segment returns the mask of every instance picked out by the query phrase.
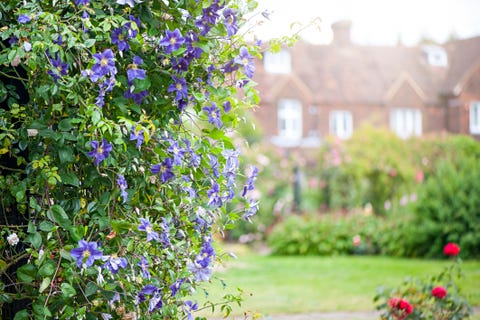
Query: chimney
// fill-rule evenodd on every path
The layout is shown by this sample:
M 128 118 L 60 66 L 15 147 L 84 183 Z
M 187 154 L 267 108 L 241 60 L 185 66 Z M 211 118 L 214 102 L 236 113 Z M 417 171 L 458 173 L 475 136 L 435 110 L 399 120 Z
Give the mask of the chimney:
M 342 20 L 334 23 L 333 23 L 331 27 L 333 32 L 333 37 L 332 44 L 336 46 L 345 47 L 343 46 L 348 46 L 351 44 L 350 35 L 350 31 L 352 23 L 348 20 Z

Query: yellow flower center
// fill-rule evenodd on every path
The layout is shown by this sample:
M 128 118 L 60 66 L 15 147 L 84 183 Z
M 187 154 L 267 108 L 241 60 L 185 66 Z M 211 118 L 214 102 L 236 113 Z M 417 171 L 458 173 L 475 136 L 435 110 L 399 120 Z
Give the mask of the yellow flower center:
M 102 154 L 103 152 L 104 151 L 102 147 L 98 147 L 97 150 L 97 154 Z
M 104 66 L 108 65 L 108 59 L 106 58 L 102 58 L 100 62 L 101 66 Z
M 91 252 L 88 250 L 84 250 L 82 254 L 83 259 L 84 258 L 87 258 L 91 256 Z
M 172 37 L 170 40 L 170 42 L 173 46 L 176 42 L 176 38 Z

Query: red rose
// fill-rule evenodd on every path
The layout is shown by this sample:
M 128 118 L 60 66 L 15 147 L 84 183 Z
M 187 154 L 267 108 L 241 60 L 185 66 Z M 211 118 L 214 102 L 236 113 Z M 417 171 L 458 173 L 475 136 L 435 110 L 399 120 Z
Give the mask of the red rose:
M 392 308 L 393 312 L 394 315 L 398 317 L 398 319 L 403 319 L 407 315 L 412 313 L 413 312 L 413 308 L 409 302 L 403 299 L 393 298 L 388 301 L 389 306 Z
M 454 256 L 458 255 L 460 251 L 460 247 L 457 244 L 453 243 L 448 243 L 444 248 L 444 254 L 448 256 Z
M 445 288 L 441 286 L 436 286 L 438 287 L 433 288 L 431 292 L 433 296 L 434 296 L 440 299 L 444 298 L 447 294 L 447 292 Z
M 402 310 L 404 310 L 405 314 L 410 314 L 411 312 L 412 314 L 413 308 L 408 301 L 401 299 L 400 300 L 398 304 L 398 308 Z

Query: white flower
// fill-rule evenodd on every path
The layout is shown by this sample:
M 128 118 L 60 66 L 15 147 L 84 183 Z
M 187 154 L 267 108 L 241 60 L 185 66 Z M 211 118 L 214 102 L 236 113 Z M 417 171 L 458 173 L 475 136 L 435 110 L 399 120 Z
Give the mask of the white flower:
M 11 233 L 13 234 L 10 234 L 7 238 L 8 243 L 12 246 L 16 246 L 14 245 L 18 244 L 19 240 L 18 235 L 15 233 Z
M 131 7 L 133 8 L 135 5 L 135 3 L 141 3 L 141 1 L 139 0 L 117 0 L 117 2 L 115 3 L 123 5 L 127 4 Z

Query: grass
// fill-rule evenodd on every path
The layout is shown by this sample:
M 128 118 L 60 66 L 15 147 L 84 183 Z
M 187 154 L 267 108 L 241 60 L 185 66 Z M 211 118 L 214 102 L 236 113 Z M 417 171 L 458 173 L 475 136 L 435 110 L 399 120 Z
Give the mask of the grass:
M 406 276 L 423 277 L 440 272 L 450 262 L 434 260 L 404 259 L 373 256 L 348 256 L 326 257 L 311 256 L 297 257 L 262 256 L 246 252 L 242 249 L 234 248 L 239 257 L 237 260 L 231 260 L 214 273 L 214 278 L 225 280 L 226 288 L 222 286 L 220 281 L 213 280 L 206 288 L 212 301 L 218 301 L 226 294 L 237 293 L 237 287 L 244 291 L 244 301 L 241 308 L 234 308 L 234 314 L 241 314 L 246 311 L 257 312 L 264 315 L 302 313 L 321 311 L 367 311 L 376 309 L 373 300 L 378 286 L 384 285 L 396 288 Z M 473 306 L 480 306 L 480 261 L 464 261 L 462 266 L 465 276 L 459 283 L 462 292 Z M 199 292 L 199 297 L 204 295 Z

